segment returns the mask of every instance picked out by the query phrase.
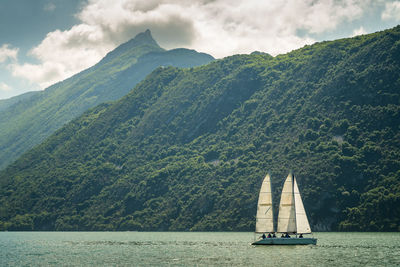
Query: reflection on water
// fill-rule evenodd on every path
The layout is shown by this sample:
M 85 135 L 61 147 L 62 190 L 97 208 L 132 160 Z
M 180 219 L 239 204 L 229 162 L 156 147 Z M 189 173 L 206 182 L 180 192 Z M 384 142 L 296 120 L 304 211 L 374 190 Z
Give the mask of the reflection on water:
M 371 266 L 400 266 L 400 233 L 318 233 L 313 235 L 319 240 L 317 246 L 251 246 L 254 237 L 252 233 L 166 232 L 0 232 L 0 266 L 105 266 L 256 266 L 356 266 L 360 265 Z

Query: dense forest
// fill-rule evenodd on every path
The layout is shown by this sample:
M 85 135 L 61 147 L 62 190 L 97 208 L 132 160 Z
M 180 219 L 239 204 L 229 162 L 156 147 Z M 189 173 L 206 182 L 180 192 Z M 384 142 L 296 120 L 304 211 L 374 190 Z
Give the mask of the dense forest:
M 162 66 L 192 67 L 208 63 L 213 60 L 212 56 L 187 49 L 163 50 L 152 37 L 151 32 L 147 30 L 109 53 L 98 63 L 92 67 L 77 74 L 42 91 L 31 92 L 5 100 L 0 100 L 0 170 L 5 167 L 23 153 L 38 144 L 65 124 L 89 109 L 101 103 L 118 99 L 127 94 L 136 84 L 142 80 L 157 67 Z
M 196 68 L 159 67 L 127 95 L 117 101 L 97 106 L 66 125 L 39 145 L 26 153 L 0 173 L 0 228 L 4 230 L 131 230 L 250 231 L 254 229 L 258 191 L 266 171 L 270 173 L 276 201 L 284 179 L 290 170 L 295 173 L 313 231 L 333 230 L 350 231 L 400 231 L 400 26 L 389 30 L 352 38 L 318 43 L 275 57 L 260 53 L 231 56 Z

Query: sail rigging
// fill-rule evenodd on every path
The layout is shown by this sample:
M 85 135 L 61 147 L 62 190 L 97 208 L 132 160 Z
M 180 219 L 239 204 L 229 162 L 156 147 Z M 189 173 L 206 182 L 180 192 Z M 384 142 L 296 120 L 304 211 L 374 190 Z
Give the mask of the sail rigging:
M 257 208 L 256 223 L 256 228 L 255 232 L 257 233 L 274 232 L 273 212 L 272 201 L 272 196 L 270 178 L 269 174 L 267 174 L 264 179 L 260 190 Z
M 296 180 L 294 175 L 291 172 L 287 177 L 282 188 L 277 225 L 277 231 L 275 231 L 273 216 L 272 193 L 269 173 L 266 175 L 261 186 L 257 207 L 256 224 L 256 233 L 275 233 L 267 237 L 263 234 L 260 238 L 251 244 L 256 245 L 316 245 L 317 239 L 313 237 L 303 237 L 303 234 L 307 234 L 311 233 L 311 229 L 307 217 Z M 275 232 L 287 234 L 280 237 L 276 237 Z M 296 236 L 297 237 L 290 238 L 289 234 L 296 234 Z
M 277 232 L 286 233 L 296 233 L 301 234 L 311 233 L 311 229 L 308 221 L 304 207 L 300 194 L 298 187 L 297 182 L 293 174 L 289 174 L 283 186 L 279 208 L 278 225 Z

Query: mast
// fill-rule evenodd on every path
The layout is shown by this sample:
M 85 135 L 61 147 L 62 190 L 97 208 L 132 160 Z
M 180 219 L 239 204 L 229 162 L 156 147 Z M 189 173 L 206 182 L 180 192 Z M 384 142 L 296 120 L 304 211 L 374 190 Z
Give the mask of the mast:
M 283 186 L 281 196 L 279 210 L 277 232 L 282 233 L 297 233 L 296 220 L 295 202 L 294 191 L 294 181 L 293 176 L 290 172 L 287 177 Z
M 294 207 L 295 213 L 294 211 L 294 216 L 295 226 L 296 224 L 295 229 L 296 229 L 294 233 L 296 233 L 296 237 L 297 235 L 298 230 L 297 227 L 296 205 L 295 190 L 294 191 L 295 187 L 295 177 L 293 173 L 292 175 L 292 186 L 293 190 L 292 188 L 293 196 Z
M 256 227 L 255 232 L 258 233 L 274 232 L 273 213 L 272 200 L 272 196 L 270 178 L 269 174 L 267 174 L 264 179 L 261 186 L 257 207 L 256 223 Z

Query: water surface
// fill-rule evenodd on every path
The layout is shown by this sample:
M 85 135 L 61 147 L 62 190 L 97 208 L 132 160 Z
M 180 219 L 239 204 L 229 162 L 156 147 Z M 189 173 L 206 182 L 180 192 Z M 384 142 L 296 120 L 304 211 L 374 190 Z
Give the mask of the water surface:
M 400 266 L 400 233 L 315 233 L 314 237 L 318 238 L 317 246 L 252 246 L 251 242 L 255 239 L 253 233 L 201 232 L 0 232 L 0 266 L 171 266 L 320 266 Z

